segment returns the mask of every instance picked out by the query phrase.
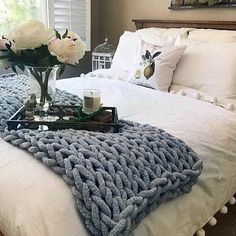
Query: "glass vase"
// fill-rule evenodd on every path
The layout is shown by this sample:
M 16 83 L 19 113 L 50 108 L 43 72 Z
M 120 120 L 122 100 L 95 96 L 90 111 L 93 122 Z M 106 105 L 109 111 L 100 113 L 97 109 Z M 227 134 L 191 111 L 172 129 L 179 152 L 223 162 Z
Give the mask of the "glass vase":
M 57 78 L 58 76 L 58 72 L 59 66 L 49 67 L 39 67 L 27 66 L 26 69 L 27 67 L 28 74 L 31 80 L 30 81 L 30 93 L 36 95 L 38 106 L 43 110 L 48 110 L 50 105 L 55 101 L 56 83 Z

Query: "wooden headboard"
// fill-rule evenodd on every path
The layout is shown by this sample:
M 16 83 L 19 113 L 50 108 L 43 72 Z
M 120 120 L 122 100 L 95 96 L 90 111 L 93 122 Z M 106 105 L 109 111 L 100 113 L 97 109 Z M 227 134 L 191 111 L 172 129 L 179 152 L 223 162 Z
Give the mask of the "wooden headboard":
M 224 30 L 236 30 L 236 21 L 196 21 L 172 20 L 156 20 L 138 19 L 133 19 L 135 20 L 131 20 L 135 23 L 137 29 L 140 29 L 152 27 L 163 28 L 182 28 L 180 27 L 189 28 L 206 28 Z

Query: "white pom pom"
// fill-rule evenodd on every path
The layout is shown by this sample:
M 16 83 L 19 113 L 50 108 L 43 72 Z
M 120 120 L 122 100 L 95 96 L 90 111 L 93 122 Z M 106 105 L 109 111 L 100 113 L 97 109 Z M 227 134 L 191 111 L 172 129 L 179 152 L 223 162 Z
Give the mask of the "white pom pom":
M 234 104 L 229 104 L 228 103 L 227 108 L 229 111 L 233 111 L 235 108 Z
M 87 74 L 86 77 L 95 77 L 95 75 L 91 72 Z
M 225 214 L 229 213 L 228 212 L 228 208 L 225 206 L 224 206 L 220 209 L 220 213 Z
M 81 73 L 80 77 L 85 77 L 85 74 L 83 73 Z
M 171 89 L 170 94 L 175 94 L 175 92 L 176 91 L 172 90 Z
M 230 205 L 235 205 L 236 203 L 236 199 L 233 197 L 232 197 L 229 202 Z
M 205 236 L 206 233 L 205 232 L 203 229 L 201 229 L 196 232 L 196 236 Z
M 201 94 L 200 93 L 196 93 L 195 92 L 194 97 L 199 100 L 201 98 Z
M 185 96 L 186 95 L 185 91 L 181 90 L 179 93 L 180 95 Z
M 214 217 L 212 217 L 208 223 L 210 226 L 215 226 L 217 223 L 217 219 Z
M 217 97 L 212 97 L 210 100 L 211 103 L 216 104 L 218 100 Z

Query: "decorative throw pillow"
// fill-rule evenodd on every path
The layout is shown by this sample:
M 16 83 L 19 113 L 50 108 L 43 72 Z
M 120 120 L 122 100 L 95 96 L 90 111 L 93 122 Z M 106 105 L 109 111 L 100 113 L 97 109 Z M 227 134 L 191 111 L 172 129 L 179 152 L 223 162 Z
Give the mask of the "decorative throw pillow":
M 138 54 L 137 55 L 137 59 L 135 63 L 132 71 L 129 77 L 129 82 L 163 91 L 168 92 L 172 79 L 173 73 L 180 58 L 184 52 L 187 46 L 169 47 L 165 47 L 151 44 L 141 41 Z
M 126 72 L 130 73 L 133 65 L 136 59 L 136 56 L 138 52 L 140 43 L 143 40 L 150 43 L 156 42 L 154 43 L 157 44 L 161 46 L 174 46 L 176 38 L 176 37 L 171 36 L 167 35 L 163 35 L 159 36 L 160 35 L 145 34 L 141 34 L 134 32 L 125 31 L 123 35 L 120 37 L 118 46 L 112 62 L 111 68 L 115 73 Z

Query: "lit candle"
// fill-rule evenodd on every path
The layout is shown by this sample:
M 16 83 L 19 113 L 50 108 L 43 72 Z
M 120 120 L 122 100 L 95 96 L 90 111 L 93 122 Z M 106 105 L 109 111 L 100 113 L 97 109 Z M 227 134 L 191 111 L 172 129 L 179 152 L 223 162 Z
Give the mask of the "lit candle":
M 90 89 L 86 89 L 84 90 L 83 91 L 83 109 L 84 113 L 89 114 L 95 112 L 100 109 L 101 105 L 101 92 L 98 90 Z

